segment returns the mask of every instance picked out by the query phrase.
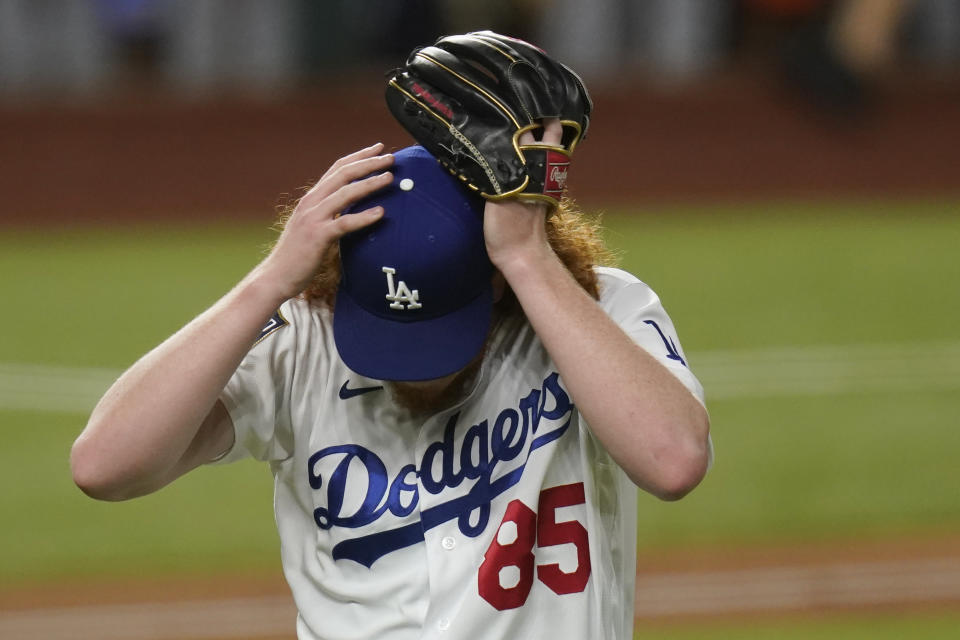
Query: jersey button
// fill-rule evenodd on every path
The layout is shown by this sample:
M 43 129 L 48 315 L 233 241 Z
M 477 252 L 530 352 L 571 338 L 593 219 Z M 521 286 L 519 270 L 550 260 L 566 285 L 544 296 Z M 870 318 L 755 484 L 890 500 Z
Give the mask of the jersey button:
M 456 545 L 456 540 L 451 536 L 445 536 L 441 541 L 441 546 L 446 550 L 452 550 Z
M 440 631 L 445 631 L 449 629 L 450 625 L 450 620 L 447 618 L 440 618 L 437 622 L 437 626 Z

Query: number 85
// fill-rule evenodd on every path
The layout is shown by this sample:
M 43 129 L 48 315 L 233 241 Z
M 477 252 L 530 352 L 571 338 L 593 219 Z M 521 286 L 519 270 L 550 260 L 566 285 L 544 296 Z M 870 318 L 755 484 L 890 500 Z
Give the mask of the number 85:
M 485 554 L 478 575 L 478 594 L 499 610 L 513 609 L 522 606 L 528 597 L 533 584 L 535 561 L 534 546 L 544 547 L 570 543 L 575 545 L 577 553 L 577 568 L 569 573 L 563 572 L 557 563 L 536 565 L 537 578 L 557 594 L 582 592 L 585 588 L 591 572 L 587 529 L 578 521 L 556 522 L 556 509 L 585 503 L 583 482 L 555 487 L 541 491 L 538 508 L 539 516 L 520 500 L 514 500 L 509 503 L 498 531 Z M 507 567 L 516 567 L 519 571 L 519 580 L 513 587 L 503 587 L 501 581 L 501 570 Z M 516 529 L 516 537 L 508 543 L 501 543 L 499 533 L 506 522 L 512 522 Z

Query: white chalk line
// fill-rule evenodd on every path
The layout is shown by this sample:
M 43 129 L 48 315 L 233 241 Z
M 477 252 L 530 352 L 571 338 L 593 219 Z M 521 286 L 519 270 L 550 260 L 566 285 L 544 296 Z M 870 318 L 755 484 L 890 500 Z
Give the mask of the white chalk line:
M 708 400 L 782 396 L 809 396 L 875 392 L 907 393 L 928 390 L 950 390 L 960 388 L 960 342 L 857 345 L 823 345 L 706 351 L 689 354 L 690 365 L 705 387 Z M 120 370 L 109 369 L 12 363 L 0 363 L 0 409 L 74 413 L 89 413 L 106 390 L 120 374 Z
M 703 384 L 708 399 L 784 396 L 825 395 L 871 392 L 913 392 L 925 390 L 947 390 L 960 388 L 960 342 L 895 344 L 774 347 L 753 349 L 719 350 L 692 354 L 689 359 L 693 370 Z
M 791 566 L 695 572 L 640 573 L 637 579 L 635 612 L 638 619 L 746 614 L 779 611 L 804 611 L 814 609 L 960 602 L 960 557 L 946 557 L 842 564 Z M 196 601 L 97 605 L 0 611 L 0 639 L 41 638 L 48 640 L 160 640 L 199 639 L 235 640 L 294 635 L 296 612 L 290 598 L 283 595 Z
M 66 413 L 89 413 L 103 394 L 122 372 L 118 370 L 102 368 L 59 366 L 17 363 L 0 363 L 0 409 Z

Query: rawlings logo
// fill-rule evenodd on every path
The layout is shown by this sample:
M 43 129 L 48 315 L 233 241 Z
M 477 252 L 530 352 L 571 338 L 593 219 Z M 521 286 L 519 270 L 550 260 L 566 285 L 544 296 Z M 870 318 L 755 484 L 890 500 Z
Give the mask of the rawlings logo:
M 564 154 L 553 151 L 548 151 L 546 160 L 547 166 L 547 170 L 544 188 L 544 192 L 558 194 L 562 193 L 566 186 L 570 162 L 568 157 Z
M 454 117 L 453 111 L 446 105 L 441 102 L 426 89 L 417 83 L 413 83 L 412 88 L 417 95 L 422 98 L 432 107 L 441 113 L 449 119 Z
M 427 447 L 418 465 L 407 464 L 390 479 L 385 464 L 375 452 L 355 444 L 336 445 L 316 451 L 308 460 L 307 473 L 310 486 L 317 491 L 326 486 L 325 505 L 314 509 L 314 521 L 320 529 L 364 527 L 389 514 L 402 519 L 417 508 L 421 488 L 433 496 L 468 481 L 473 483 L 469 490 L 450 500 L 422 510 L 416 522 L 339 542 L 333 549 L 333 560 L 348 559 L 368 567 L 385 555 L 425 540 L 423 532 L 455 519 L 463 535 L 476 537 L 486 529 L 490 515 L 491 501 L 519 483 L 530 455 L 535 451 L 560 438 L 568 430 L 574 405 L 559 383 L 558 374 L 553 372 L 543 382 L 542 388 L 533 390 L 519 401 L 516 409 L 508 407 L 499 412 L 492 424 L 486 419 L 467 428 L 461 443 L 456 445 L 454 436 L 460 413 L 453 415 L 446 424 L 442 440 Z M 344 507 L 348 487 L 367 487 L 360 505 Z
M 560 166 L 555 165 L 551 167 L 548 180 L 558 186 L 561 190 L 565 187 L 568 173 L 568 165 Z

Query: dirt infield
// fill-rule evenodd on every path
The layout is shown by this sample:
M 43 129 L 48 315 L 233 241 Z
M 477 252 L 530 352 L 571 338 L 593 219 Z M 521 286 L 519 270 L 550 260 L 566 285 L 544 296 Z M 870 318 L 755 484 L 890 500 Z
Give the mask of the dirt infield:
M 737 549 L 689 549 L 639 556 L 635 609 L 638 623 L 642 625 L 795 615 L 815 611 L 956 611 L 960 600 L 960 535 L 895 540 Z M 239 576 L 172 578 L 49 587 L 0 592 L 0 637 L 69 640 L 219 640 L 293 638 L 295 610 L 280 575 L 245 575 Z
M 218 217 L 269 217 L 284 192 L 296 194 L 339 155 L 379 139 L 396 148 L 411 141 L 386 112 L 379 85 L 356 84 L 334 94 L 304 93 L 272 103 L 226 100 L 193 104 L 177 103 L 153 94 L 124 95 L 96 105 L 27 105 L 0 107 L 0 155 L 5 161 L 0 177 L 0 225 L 43 226 L 91 221 L 116 222 L 130 218 L 160 220 Z M 774 88 L 765 74 L 740 72 L 712 80 L 708 85 L 671 91 L 632 86 L 595 89 L 596 110 L 589 136 L 576 155 L 570 190 L 585 206 L 604 206 L 672 200 L 691 201 L 824 196 L 907 197 L 959 194 L 960 83 L 914 82 L 886 89 L 871 115 L 845 125 L 815 115 Z

